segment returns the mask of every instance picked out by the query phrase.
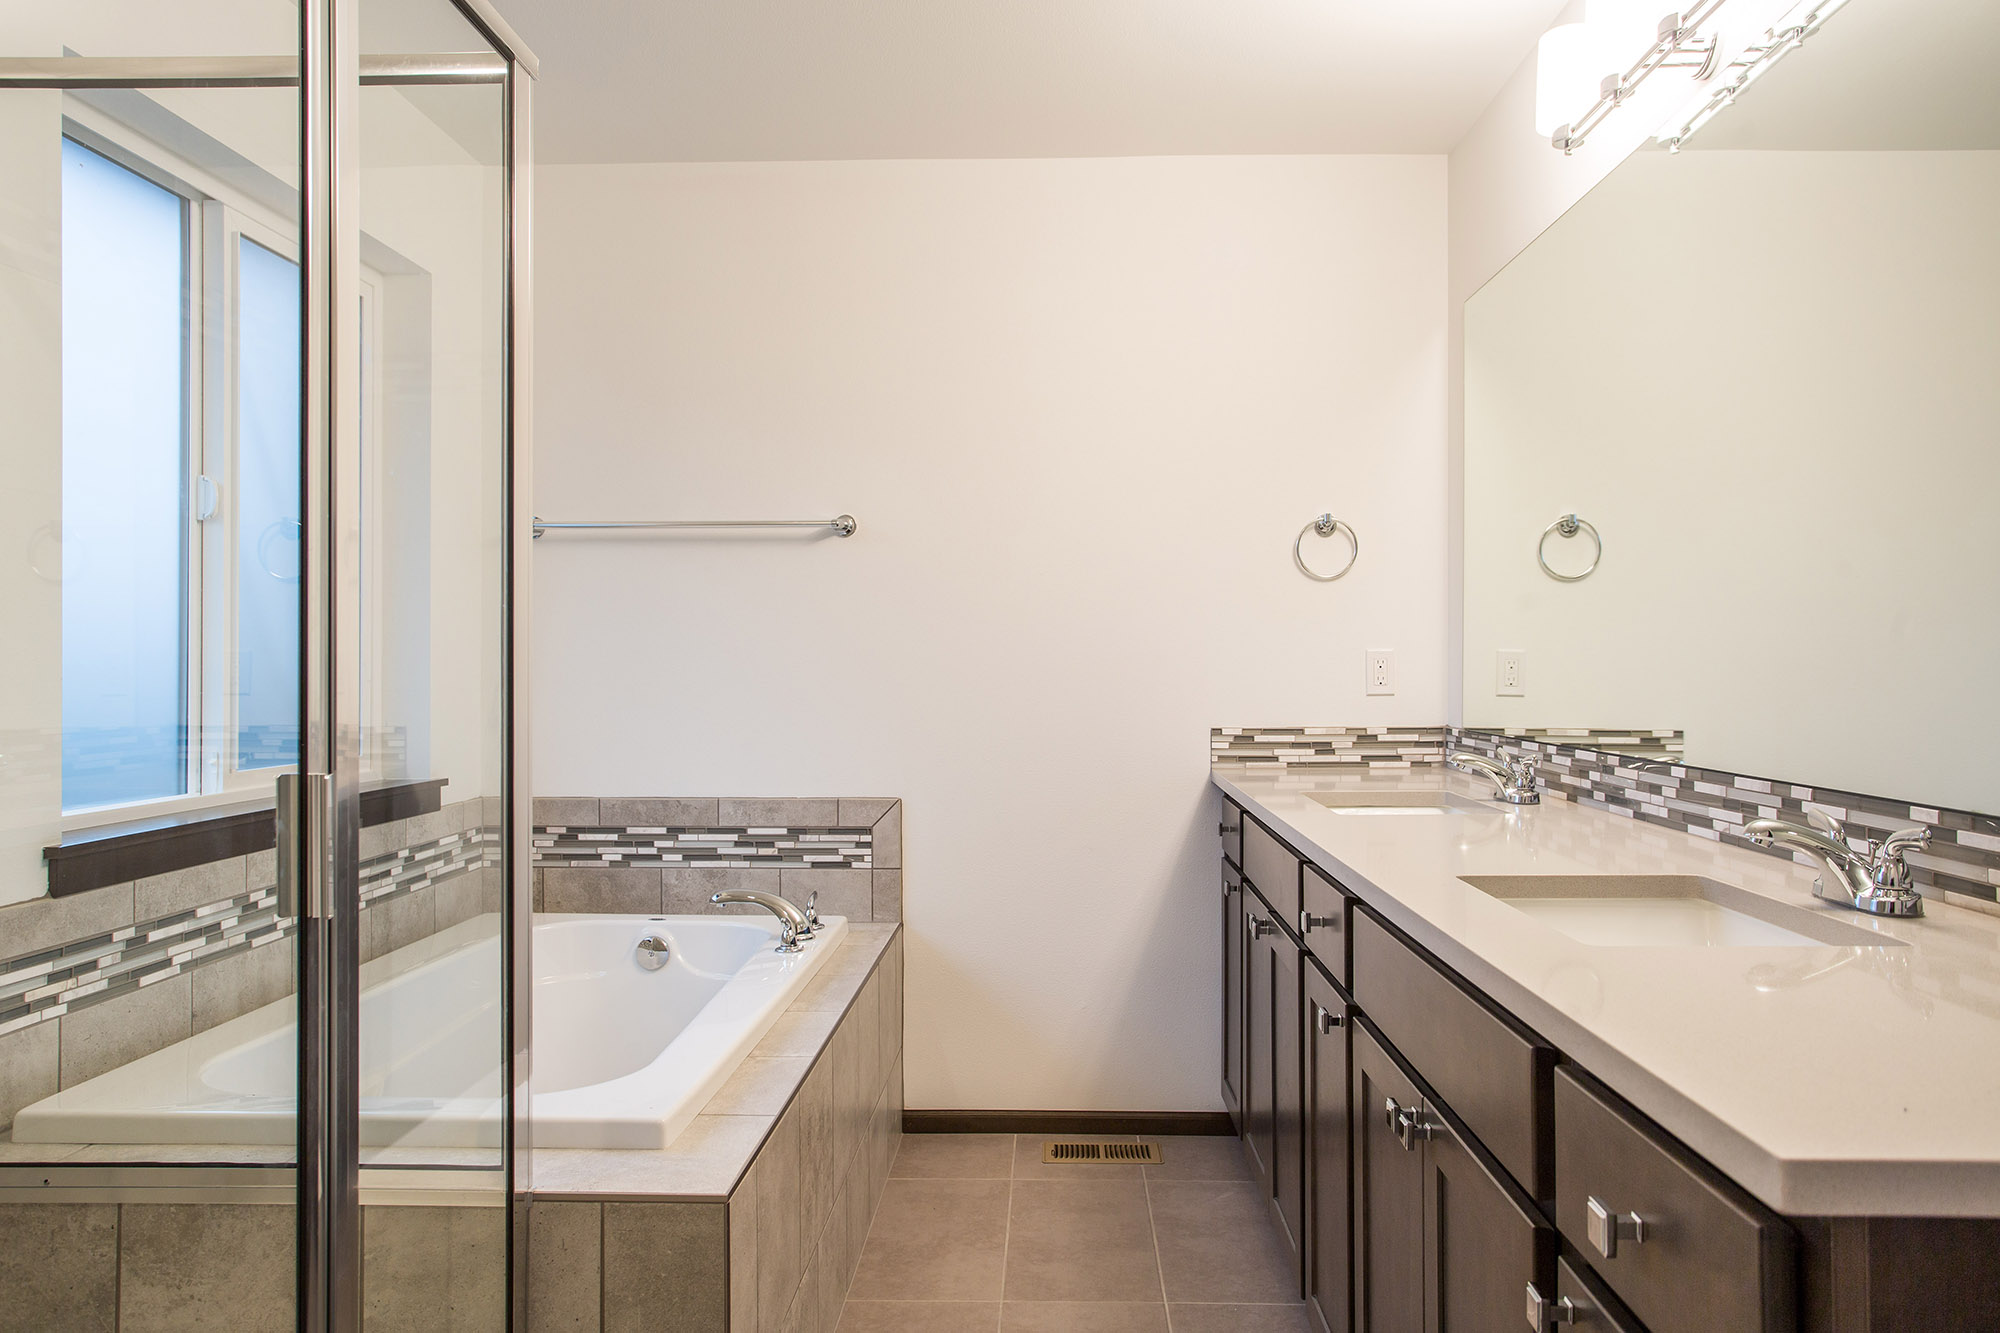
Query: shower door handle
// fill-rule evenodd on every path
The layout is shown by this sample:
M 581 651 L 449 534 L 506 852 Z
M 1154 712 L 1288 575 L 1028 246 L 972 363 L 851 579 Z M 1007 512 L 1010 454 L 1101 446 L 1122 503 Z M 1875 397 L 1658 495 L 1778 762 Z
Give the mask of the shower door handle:
M 328 773 L 294 773 L 278 775 L 276 790 L 276 905 L 280 918 L 328 919 L 332 823 L 332 778 Z

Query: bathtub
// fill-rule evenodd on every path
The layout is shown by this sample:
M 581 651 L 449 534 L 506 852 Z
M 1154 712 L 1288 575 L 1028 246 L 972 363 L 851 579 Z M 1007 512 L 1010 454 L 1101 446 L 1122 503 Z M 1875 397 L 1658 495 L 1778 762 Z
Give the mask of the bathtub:
M 777 921 L 761 915 L 635 916 L 538 914 L 534 923 L 532 1130 L 536 1147 L 663 1148 L 685 1128 L 841 942 L 847 921 L 832 916 L 798 954 L 776 952 Z M 500 1145 L 498 917 L 488 913 L 366 964 L 361 975 L 361 1143 L 368 1148 L 492 1148 Z M 16 1115 L 13 1137 L 19 1143 L 281 1145 L 293 1142 L 296 1098 L 296 998 L 288 997 L 28 1105 Z M 657 971 L 640 966 L 636 944 L 650 934 L 670 945 L 668 964 Z

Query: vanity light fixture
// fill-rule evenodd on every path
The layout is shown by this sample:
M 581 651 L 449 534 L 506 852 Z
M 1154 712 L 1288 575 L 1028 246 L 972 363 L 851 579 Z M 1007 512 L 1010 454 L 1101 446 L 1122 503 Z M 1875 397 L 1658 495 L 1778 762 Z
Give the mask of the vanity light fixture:
M 1705 80 L 1714 73 L 1718 46 L 1716 35 L 1701 36 L 1701 28 L 1727 0 L 1695 0 L 1687 10 L 1663 15 L 1652 26 L 1651 44 L 1629 65 L 1623 63 L 1631 40 L 1644 40 L 1645 25 L 1633 18 L 1643 0 L 1599 0 L 1588 7 L 1584 24 L 1563 25 L 1546 34 L 1538 51 L 1537 88 L 1537 131 L 1548 134 L 1551 145 L 1569 155 L 1620 105 L 1631 98 L 1657 69 L 1692 69 L 1696 80 Z M 1556 104 L 1573 105 L 1587 95 L 1596 100 L 1576 119 L 1553 124 Z M 1596 76 L 1584 86 L 1577 76 L 1581 67 Z M 1551 44 L 1560 32 L 1567 34 Z
M 1727 67 L 1735 76 L 1690 104 L 1690 108 L 1668 120 L 1654 138 L 1668 146 L 1670 152 L 1678 152 L 1688 139 L 1740 96 L 1742 92 L 1823 26 L 1829 17 L 1843 7 L 1848 0 L 1804 0 L 1767 31 L 1761 41 L 1745 48 L 1742 54 Z

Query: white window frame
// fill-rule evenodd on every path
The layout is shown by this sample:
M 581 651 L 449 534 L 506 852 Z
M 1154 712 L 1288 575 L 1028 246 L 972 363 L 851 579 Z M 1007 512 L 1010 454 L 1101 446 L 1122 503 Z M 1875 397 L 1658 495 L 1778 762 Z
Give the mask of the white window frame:
M 271 796 L 277 776 L 294 770 L 294 764 L 238 770 L 235 679 L 238 552 L 234 480 L 237 447 L 236 278 L 240 239 L 245 238 L 298 263 L 296 227 L 279 214 L 135 130 L 70 96 L 64 99 L 63 135 L 182 198 L 186 211 L 187 315 L 183 493 L 186 498 L 183 571 L 186 713 L 189 738 L 185 794 L 63 812 L 64 831 L 254 802 Z M 362 433 L 364 477 L 379 479 L 382 469 L 380 371 L 373 359 L 381 343 L 383 277 L 365 266 L 362 273 Z M 379 699 L 380 635 L 370 635 L 364 647 L 363 698 Z M 200 483 L 205 477 L 214 481 L 218 504 L 207 519 L 196 518 Z M 377 513 L 376 481 L 364 503 L 365 514 Z M 375 753 L 364 756 L 364 779 L 375 776 Z

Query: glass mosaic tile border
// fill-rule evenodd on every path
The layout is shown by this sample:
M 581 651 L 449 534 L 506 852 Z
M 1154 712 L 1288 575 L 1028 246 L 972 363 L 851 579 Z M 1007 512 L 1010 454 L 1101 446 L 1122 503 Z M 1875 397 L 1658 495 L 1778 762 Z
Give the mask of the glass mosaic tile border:
M 653 826 L 575 827 L 543 824 L 533 829 L 533 855 L 535 868 L 666 867 L 867 869 L 873 867 L 873 831 L 869 828 L 766 827 L 684 828 Z
M 1446 729 L 1442 726 L 1405 728 L 1331 727 L 1211 728 L 1211 762 L 1284 765 L 1333 764 L 1396 768 L 1443 762 Z
M 68 942 L 0 962 L 0 1035 L 116 998 L 208 964 L 293 936 L 297 919 L 279 916 L 275 888 L 267 886 L 222 900 Z M 503 863 L 500 830 L 482 827 L 448 832 L 437 839 L 370 859 L 361 868 L 361 901 L 364 908 L 426 889 L 448 879 Z

